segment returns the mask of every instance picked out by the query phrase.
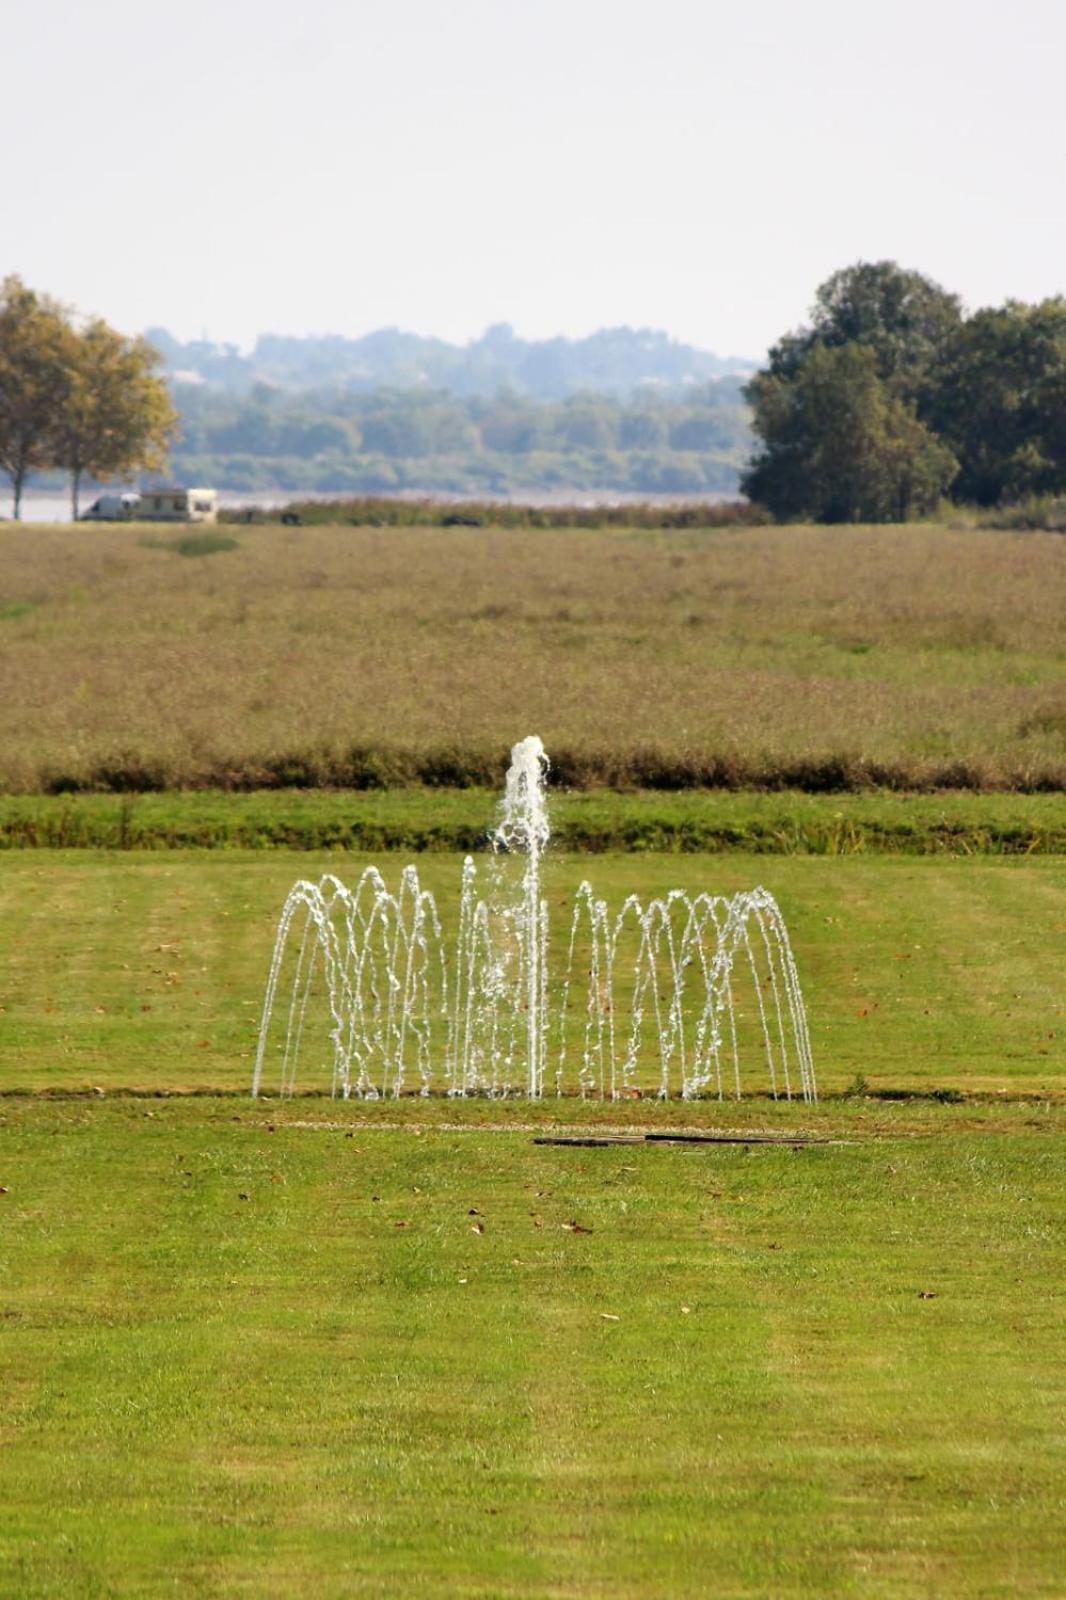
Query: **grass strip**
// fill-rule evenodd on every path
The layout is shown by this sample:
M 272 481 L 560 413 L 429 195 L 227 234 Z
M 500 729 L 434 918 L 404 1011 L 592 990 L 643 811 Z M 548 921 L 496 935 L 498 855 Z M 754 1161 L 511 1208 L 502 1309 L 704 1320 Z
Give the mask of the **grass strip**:
M 553 799 L 554 840 L 559 849 L 579 853 L 623 852 L 805 854 L 840 856 L 868 853 L 975 855 L 1066 854 L 1066 810 L 1059 795 L 978 795 L 962 792 L 931 796 L 888 793 L 822 796 L 793 793 L 762 795 L 707 791 L 698 793 L 558 794 Z M 217 791 L 183 791 L 141 795 L 9 796 L 0 798 L 0 849 L 40 848 L 169 849 L 266 849 L 436 852 L 484 850 L 499 796 L 492 790 L 408 789 L 365 793 L 289 790 L 239 794 Z

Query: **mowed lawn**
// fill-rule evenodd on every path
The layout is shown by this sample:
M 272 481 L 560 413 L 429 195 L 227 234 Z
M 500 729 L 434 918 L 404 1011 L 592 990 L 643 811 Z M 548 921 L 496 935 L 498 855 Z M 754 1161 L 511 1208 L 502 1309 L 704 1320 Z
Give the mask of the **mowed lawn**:
M 1062 1569 L 1062 1116 L 1066 862 L 1061 858 L 552 856 L 544 876 L 559 946 L 570 890 L 586 875 L 617 905 L 629 892 L 769 887 L 787 917 L 808 1005 L 822 1103 L 772 1105 L 758 1059 L 743 1068 L 753 1097 L 736 1102 L 332 1101 L 247 1098 L 258 1017 L 277 915 L 291 881 L 331 869 L 352 882 L 370 857 L 302 852 L 30 850 L 0 858 L 0 1503 L 0 1596 L 315 1595 L 538 1597 L 1059 1595 Z M 536 1146 L 533 1133 L 594 1127 L 763 1131 L 844 1141 L 810 1146 Z M 448 923 L 454 920 L 461 856 L 432 853 L 417 862 Z M 837 1098 L 861 1075 L 873 1089 L 984 1095 L 963 1105 Z M 312 1027 L 299 1084 L 328 1089 L 329 1055 Z M 226 1091 L 220 1098 L 128 1098 L 121 1089 Z M 49 1101 L 38 1091 L 104 1091 Z M 406 857 L 378 859 L 394 881 Z
M 850 1141 L 812 1148 L 540 1147 L 520 1128 L 425 1128 L 417 1101 L 391 1112 L 410 1126 L 385 1128 L 356 1103 L 93 1100 L 54 1102 L 0 1101 L 0 1593 L 6 1596 L 603 1596 L 1049 1596 L 1062 1594 L 1060 1203 L 1056 1110 L 1046 1106 L 823 1108 L 818 1127 Z M 792 1132 L 812 1121 L 793 1107 Z
M 584 876 L 616 907 L 632 892 L 648 897 L 673 887 L 728 893 L 762 884 L 777 897 L 790 931 L 808 1009 L 819 1088 L 830 1095 L 844 1090 L 860 1075 L 876 1088 L 1046 1094 L 1061 1091 L 1066 1060 L 1066 862 L 1061 858 L 840 858 L 606 854 L 551 857 L 545 875 L 558 957 L 564 955 L 570 893 Z M 250 1086 L 256 1033 L 277 918 L 290 884 L 330 869 L 352 882 L 370 858 L 355 855 L 271 852 L 39 852 L 7 852 L 0 860 L 0 1088 L 36 1091 L 56 1088 L 243 1089 Z M 454 918 L 462 857 L 432 853 L 418 859 L 422 882 L 436 893 L 446 924 Z M 329 1089 L 329 1051 L 312 1046 L 302 1056 L 298 1087 Z M 753 1053 L 743 1067 L 744 1088 L 765 1093 L 766 1070 Z M 380 857 L 381 868 L 396 882 L 405 856 Z

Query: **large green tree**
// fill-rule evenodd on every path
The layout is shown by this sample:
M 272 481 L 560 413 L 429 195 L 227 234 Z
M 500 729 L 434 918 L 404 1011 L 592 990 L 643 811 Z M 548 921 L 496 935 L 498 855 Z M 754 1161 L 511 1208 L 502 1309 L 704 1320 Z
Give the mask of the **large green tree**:
M 979 310 L 956 330 L 945 351 L 936 383 L 926 409 L 929 420 L 957 455 L 962 466 L 956 487 L 957 497 L 987 506 L 1028 494 L 1066 491 L 1066 298 L 1058 297 L 1032 305 L 1009 301 L 1003 308 Z
M 11 480 L 14 518 L 20 519 L 24 486 L 28 475 L 34 470 L 54 465 L 55 425 L 70 392 L 70 325 L 66 312 L 57 303 L 32 291 L 17 276 L 9 276 L 0 283 L 0 466 Z
M 951 483 L 959 467 L 953 455 L 918 419 L 911 404 L 900 398 L 880 376 L 875 352 L 862 342 L 848 342 L 834 348 L 815 342 L 791 376 L 770 371 L 759 374 L 749 387 L 756 429 L 763 446 L 741 481 L 744 492 L 782 518 L 838 522 L 901 520 L 934 507 Z
M 162 357 L 144 339 L 124 337 L 97 318 L 78 328 L 65 306 L 36 293 L 12 275 L 0 283 L 0 466 L 11 478 L 15 517 L 20 518 L 25 481 L 32 471 L 63 467 L 71 474 L 73 514 L 77 518 L 80 484 L 87 475 L 101 480 L 126 476 L 139 467 L 158 468 L 164 464 L 167 442 L 178 420 L 159 369 Z
M 861 262 L 832 274 L 817 290 L 810 325 L 786 336 L 770 350 L 768 369 L 775 376 L 793 378 L 810 352 L 816 347 L 836 348 L 855 343 L 872 351 L 878 376 L 903 398 L 920 402 L 946 346 L 963 319 L 959 299 L 926 276 L 887 260 L 871 263 Z
M 159 372 L 161 355 L 142 338 L 127 338 L 96 318 L 80 332 L 68 328 L 63 350 L 69 378 L 52 427 L 52 462 L 70 473 L 73 518 L 78 519 L 80 487 L 85 476 L 102 481 L 126 476 L 139 467 L 158 471 L 165 462 L 168 442 L 178 423 L 165 381 Z

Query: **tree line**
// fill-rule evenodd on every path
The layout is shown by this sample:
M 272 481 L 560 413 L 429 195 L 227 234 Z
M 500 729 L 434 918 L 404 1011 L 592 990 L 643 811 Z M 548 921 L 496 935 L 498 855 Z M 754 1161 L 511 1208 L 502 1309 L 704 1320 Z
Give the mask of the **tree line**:
M 1030 304 L 1015 301 L 965 315 L 958 297 L 917 272 L 883 261 L 859 264 L 835 273 L 818 289 L 810 325 L 783 336 L 746 389 L 759 446 L 741 481 L 742 491 L 781 519 L 838 522 L 901 520 L 933 511 L 943 498 L 984 507 L 1066 492 L 1066 297 Z
M 73 517 L 78 519 L 81 484 L 86 480 L 107 481 L 142 469 L 159 470 L 165 464 L 167 445 L 177 426 L 177 416 L 161 371 L 161 355 L 144 339 L 123 336 L 101 319 L 78 320 L 63 304 L 29 289 L 18 277 L 9 276 L 0 283 L 0 466 L 12 483 L 14 517 L 20 518 L 25 481 L 32 472 L 60 470 L 69 475 Z
M 739 472 L 750 450 L 751 438 L 741 378 L 724 378 L 671 397 L 642 391 L 626 400 L 596 393 L 577 394 L 563 401 L 537 402 L 510 390 L 469 398 L 426 388 L 361 391 L 326 389 L 296 395 L 261 383 L 244 397 L 180 383 L 174 390 L 181 414 L 181 454 L 175 459 L 185 474 L 237 488 L 282 487 L 370 492 L 402 487 L 455 492 L 513 488 L 608 488 L 655 492 L 735 492 Z
M 1066 297 L 964 312 L 958 297 L 921 274 L 884 261 L 846 267 L 819 287 L 809 325 L 783 336 L 750 382 L 734 372 L 674 389 L 641 385 L 625 395 L 583 391 L 541 401 L 512 387 L 463 395 L 430 385 L 378 388 L 334 382 L 299 393 L 265 382 L 235 393 L 201 382 L 178 382 L 176 411 L 153 343 L 120 334 L 99 319 L 85 320 L 11 276 L 0 282 L 0 467 L 12 480 L 16 518 L 30 472 L 68 473 L 75 518 L 82 481 L 102 482 L 161 467 L 179 423 L 183 437 L 177 464 L 188 478 L 240 490 L 275 488 L 363 494 L 405 489 L 477 495 L 596 489 L 644 494 L 744 493 L 778 519 L 835 522 L 902 520 L 934 511 L 944 498 L 988 507 L 1066 493 Z M 635 359 L 641 336 L 619 329 L 582 344 L 582 361 Z M 513 354 L 520 342 L 505 328 L 491 331 L 480 344 Z M 656 360 L 679 354 L 668 340 Z

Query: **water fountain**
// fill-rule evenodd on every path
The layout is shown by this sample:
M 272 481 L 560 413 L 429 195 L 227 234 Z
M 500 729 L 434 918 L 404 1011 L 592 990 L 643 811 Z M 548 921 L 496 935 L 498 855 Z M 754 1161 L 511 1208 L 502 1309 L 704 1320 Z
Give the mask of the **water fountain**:
M 805 1009 L 787 930 L 774 897 L 761 887 L 729 897 L 676 890 L 645 903 L 632 894 L 615 914 L 584 880 L 573 896 L 559 979 L 553 986 L 548 904 L 542 893 L 543 857 L 551 836 L 545 787 L 548 761 L 541 741 L 533 735 L 513 747 L 483 893 L 474 859 L 463 862 L 455 937 L 447 938 L 435 899 L 409 864 L 392 891 L 375 865 L 366 868 L 353 889 L 332 875 L 296 882 L 282 909 L 266 989 L 254 1070 L 253 1095 L 260 1092 L 269 1051 L 280 1060 L 280 1092 L 292 1093 L 312 999 L 324 993 L 334 1095 L 373 1098 L 407 1092 L 543 1096 L 547 1090 L 613 1099 L 652 1091 L 660 1096 L 740 1095 L 749 1048 L 763 1061 L 771 1095 L 814 1101 L 816 1088 Z M 283 1021 L 274 1019 L 280 992 L 289 995 Z M 510 863 L 522 864 L 518 882 Z

